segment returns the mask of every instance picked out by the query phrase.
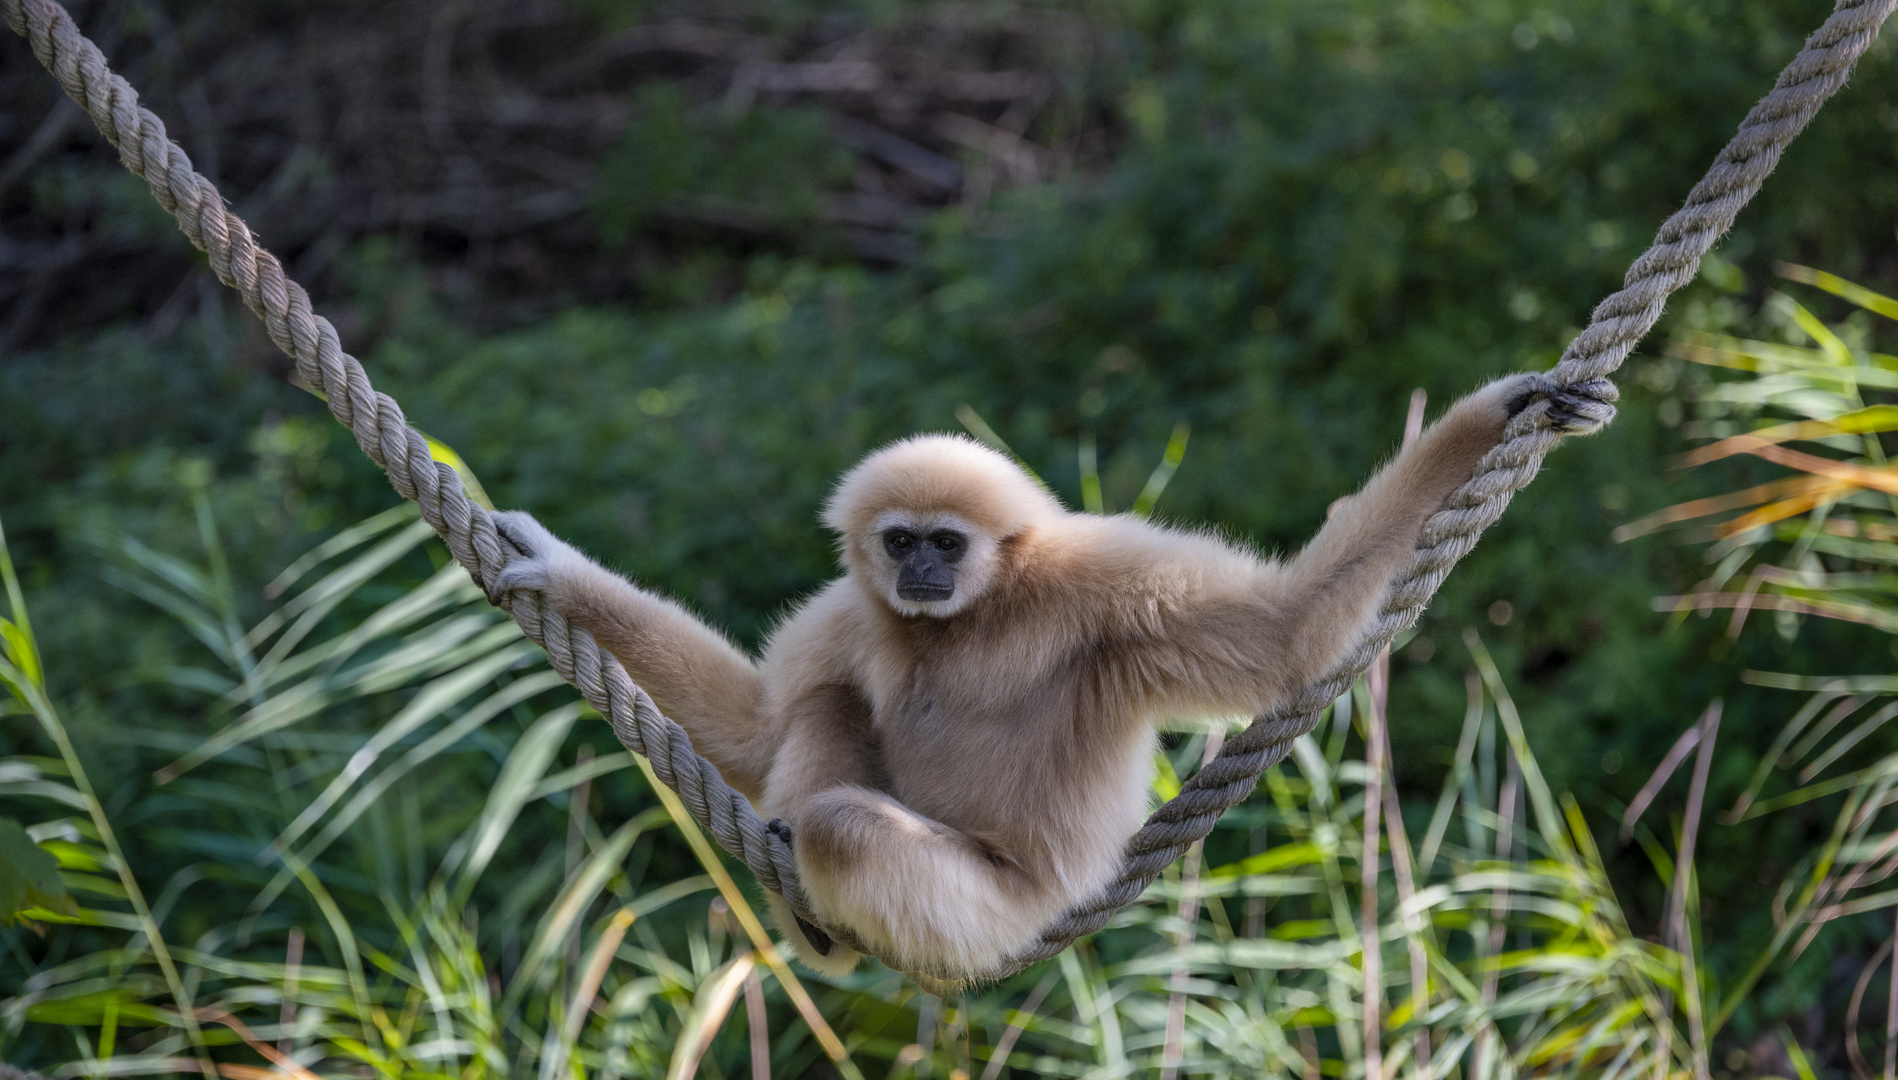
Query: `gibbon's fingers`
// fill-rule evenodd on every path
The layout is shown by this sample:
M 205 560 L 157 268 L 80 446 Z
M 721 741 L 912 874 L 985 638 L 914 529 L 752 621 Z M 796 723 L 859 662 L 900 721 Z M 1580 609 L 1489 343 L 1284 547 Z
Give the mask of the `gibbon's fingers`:
M 1502 377 L 1470 395 L 1475 397 L 1486 392 L 1501 395 L 1507 416 L 1512 418 L 1540 397 L 1550 396 L 1557 390 L 1551 378 L 1540 372 L 1526 372 Z
M 763 713 L 763 680 L 754 663 L 723 636 L 677 604 L 639 588 L 554 536 L 530 515 L 517 511 L 494 514 L 497 531 L 524 554 L 498 574 L 489 591 L 496 597 L 514 590 L 537 590 L 549 608 L 589 634 L 615 656 L 661 710 L 685 728 L 697 749 L 718 767 L 728 782 L 749 798 L 757 799 L 770 764 L 770 745 Z
M 1553 387 L 1548 394 L 1549 406 L 1548 413 L 1557 431 L 1565 433 L 1584 431 L 1601 426 L 1601 419 L 1589 416 L 1590 405 L 1597 409 L 1602 406 L 1592 398 L 1561 387 Z
M 498 533 L 516 547 L 525 557 L 532 558 L 542 556 L 550 547 L 565 546 L 531 515 L 524 511 L 496 511 L 489 516 Z
M 1539 398 L 1548 401 L 1547 415 L 1554 430 L 1562 434 L 1588 433 L 1599 429 L 1615 416 L 1613 387 L 1604 380 L 1576 386 L 1560 386 L 1545 372 L 1531 372 L 1503 378 L 1493 385 L 1506 387 L 1507 413 L 1511 419 Z
M 497 603 L 499 598 L 516 591 L 546 592 L 551 584 L 552 578 L 544 561 L 536 558 L 523 558 L 516 561 L 496 575 L 489 590 L 489 600 Z
M 584 563 L 585 557 L 557 538 L 529 514 L 519 511 L 495 512 L 492 517 L 497 533 L 522 552 L 522 557 L 511 563 L 494 578 L 487 590 L 491 603 L 511 592 L 522 590 L 545 592 L 551 588 L 559 572 L 559 563 L 577 560 Z

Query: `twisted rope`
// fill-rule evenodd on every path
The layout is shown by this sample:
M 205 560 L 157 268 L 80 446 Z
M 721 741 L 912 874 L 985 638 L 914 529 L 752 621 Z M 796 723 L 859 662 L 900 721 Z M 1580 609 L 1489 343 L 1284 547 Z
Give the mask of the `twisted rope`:
M 415 502 L 460 564 L 479 582 L 486 582 L 520 554 L 501 542 L 486 511 L 468 498 L 454 469 L 433 459 L 425 439 L 407 424 L 399 404 L 373 388 L 360 362 L 342 350 L 332 323 L 313 312 L 306 293 L 259 244 L 208 179 L 194 171 L 184 150 L 168 138 L 163 120 L 141 106 L 135 89 L 109 69 L 99 49 L 78 31 L 66 10 L 53 0 L 0 0 L 0 12 L 15 32 L 27 37 L 36 56 L 91 118 L 130 171 L 147 181 L 156 200 L 174 216 L 191 242 L 207 254 L 213 271 L 262 319 L 272 341 L 293 360 L 300 384 L 324 399 L 334 417 L 351 431 L 362 450 L 385 470 L 398 493 Z M 727 851 L 742 859 L 767 889 L 799 895 L 791 850 L 769 833 L 749 802 L 723 782 L 715 767 L 694 751 L 685 730 L 659 713 L 648 696 L 591 636 L 542 605 L 539 595 L 516 595 L 510 612 L 528 637 L 544 647 L 554 667 L 608 720 L 623 745 L 650 760 L 656 772 Z
M 1390 593 L 1369 637 L 1331 673 L 1240 732 L 1131 838 L 1119 878 L 1055 920 L 1032 945 L 988 975 L 1003 978 L 1101 928 L 1113 911 L 1136 899 L 1163 869 L 1209 833 L 1224 810 L 1249 796 L 1261 772 L 1279 762 L 1398 632 L 1413 624 L 1448 572 L 1539 470 L 1541 460 L 1565 434 L 1597 430 L 1613 418 L 1617 390 L 1608 379 L 1659 318 L 1667 296 L 1694 278 L 1700 259 L 1724 233 L 1776 164 L 1782 151 L 1839 88 L 1898 0 L 1840 0 L 1832 16 L 1811 36 L 1672 218 L 1547 376 L 1542 397 L 1519 413 L 1473 475 L 1427 523 L 1412 562 Z M 394 400 L 373 389 L 360 362 L 342 350 L 333 325 L 312 311 L 306 293 L 263 248 L 148 109 L 55 0 L 0 0 L 0 13 L 118 151 L 125 167 L 142 178 L 224 283 L 238 290 L 276 345 L 293 359 L 299 382 L 322 398 L 404 497 L 412 500 L 477 583 L 491 580 L 519 554 L 499 538 L 486 511 L 469 500 L 452 468 L 435 461 Z M 815 920 L 798 882 L 791 849 L 693 748 L 685 730 L 661 714 L 610 653 L 531 594 L 521 591 L 506 606 L 527 637 L 544 647 L 554 668 L 605 717 L 625 747 L 648 758 L 659 776 L 727 851 L 743 861 L 766 889 L 785 895 L 800 916 Z M 862 949 L 852 935 L 826 927 L 843 944 Z
M 1869 47 L 1898 0 L 1839 0 L 1833 13 L 1780 74 L 1772 91 L 1753 108 L 1681 208 L 1663 223 L 1652 246 L 1630 266 L 1621 289 L 1598 304 L 1587 327 L 1569 344 L 1548 377 L 1548 394 L 1513 417 L 1500 444 L 1481 460 L 1475 473 L 1426 524 L 1409 567 L 1392 588 L 1368 638 L 1329 674 L 1227 740 L 1219 755 L 1200 769 L 1129 841 L 1119 878 L 1048 925 L 1038 940 L 1005 963 L 1001 976 L 1060 953 L 1070 942 L 1099 930 L 1115 910 L 1135 900 L 1161 871 L 1208 834 L 1224 810 L 1249 796 L 1261 774 L 1289 754 L 1294 739 L 1314 728 L 1323 709 L 1345 693 L 1395 635 L 1413 624 L 1450 570 L 1538 472 L 1542 459 L 1565 434 L 1592 432 L 1612 420 L 1618 391 L 1609 378 L 1662 315 L 1666 298 L 1695 277 L 1701 259 L 1727 230 L 1776 165 L 1784 149 L 1845 81 L 1855 60 Z M 1564 425 L 1549 414 L 1557 402 L 1581 422 Z

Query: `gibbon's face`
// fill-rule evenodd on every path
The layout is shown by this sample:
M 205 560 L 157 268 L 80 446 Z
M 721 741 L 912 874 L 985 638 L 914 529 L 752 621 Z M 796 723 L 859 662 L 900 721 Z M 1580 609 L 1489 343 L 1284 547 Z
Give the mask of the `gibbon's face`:
M 955 515 L 892 511 L 878 516 L 868 544 L 877 592 L 901 615 L 947 618 L 961 611 L 986 588 L 996 559 L 996 543 L 986 533 Z
M 1008 579 L 1003 570 L 1010 560 L 1004 543 L 1039 526 L 1061 520 L 1065 512 L 1051 494 L 1010 458 L 961 436 L 919 435 L 883 447 L 849 470 L 839 482 L 825 508 L 823 521 L 842 538 L 840 554 L 850 574 L 869 597 L 902 617 L 951 618 Z

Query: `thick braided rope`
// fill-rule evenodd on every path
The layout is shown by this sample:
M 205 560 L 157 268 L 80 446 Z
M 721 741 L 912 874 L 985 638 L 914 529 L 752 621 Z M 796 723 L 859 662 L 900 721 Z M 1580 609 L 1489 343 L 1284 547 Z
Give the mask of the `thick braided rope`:
M 1395 634 L 1413 623 L 1446 574 L 1537 472 L 1542 458 L 1565 433 L 1598 428 L 1612 418 L 1616 389 L 1607 379 L 1658 319 L 1667 296 L 1693 278 L 1699 259 L 1726 230 L 1775 165 L 1782 150 L 1842 83 L 1898 0 L 1841 0 L 1833 15 L 1782 73 L 1773 91 L 1752 112 L 1683 208 L 1664 224 L 1655 243 L 1630 269 L 1623 289 L 1605 300 L 1550 374 L 1548 386 L 1582 422 L 1558 425 L 1544 399 L 1521 411 L 1474 475 L 1427 524 L 1411 566 L 1392 590 L 1369 638 L 1334 671 L 1240 733 L 1133 837 L 1119 879 L 1051 924 L 1036 943 L 989 975 L 1001 978 L 1099 929 L 1115 909 L 1135 900 L 1157 874 L 1212 829 L 1221 812 L 1249 795 L 1261 772 L 1278 762 Z M 320 395 L 403 496 L 413 500 L 476 581 L 491 580 L 516 554 L 499 540 L 485 511 L 467 498 L 454 471 L 434 459 L 393 400 L 373 389 L 360 363 L 342 350 L 331 323 L 311 311 L 307 296 L 224 203 L 213 185 L 192 169 L 188 157 L 54 0 L 0 0 L 0 12 L 119 152 L 125 166 L 143 179 L 226 284 L 238 289 L 280 349 L 292 357 L 301 383 Z M 802 916 L 811 918 L 789 849 L 633 682 L 613 657 L 532 594 L 519 593 L 509 609 L 526 634 L 546 649 L 556 671 L 579 688 L 628 748 L 649 758 L 655 771 L 726 850 L 744 861 L 765 888 L 785 895 Z M 851 935 L 828 928 L 845 945 L 860 947 Z
M 1853 64 L 1870 45 L 1898 0 L 1839 0 L 1833 13 L 1780 74 L 1772 91 L 1754 107 L 1680 210 L 1663 223 L 1652 246 L 1631 265 L 1621 289 L 1596 306 L 1588 326 L 1570 343 L 1549 376 L 1552 385 L 1581 400 L 1584 425 L 1564 432 L 1549 422 L 1547 399 L 1534 403 L 1514 417 L 1501 443 L 1480 462 L 1476 472 L 1427 523 L 1410 566 L 1392 589 L 1369 637 L 1328 676 L 1307 686 L 1293 701 L 1256 718 L 1248 728 L 1227 740 L 1220 754 L 1182 785 L 1180 794 L 1159 808 L 1128 844 L 1120 876 L 1088 901 L 1075 906 L 1044 929 L 1040 939 L 1007 962 L 1000 976 L 1061 952 L 1071 941 L 1099 930 L 1115 910 L 1135 900 L 1159 873 L 1210 832 L 1223 811 L 1249 796 L 1259 776 L 1289 753 L 1294 739 L 1314 728 L 1323 709 L 1346 691 L 1397 633 L 1413 625 L 1449 571 L 1538 471 L 1543 457 L 1565 435 L 1595 430 L 1612 419 L 1618 392 L 1609 377 L 1662 315 L 1666 297 L 1695 278 L 1700 260 L 1727 230 L 1776 165 L 1783 150 L 1843 84 Z
M 278 259 L 260 247 L 244 222 L 229 210 L 212 182 L 194 171 L 187 156 L 125 80 L 110 70 L 98 48 L 80 33 L 63 7 L 51 0 L 0 0 L 0 13 L 118 151 L 126 168 L 147 181 L 156 200 L 176 218 L 190 241 L 206 253 L 218 279 L 239 291 L 248 307 L 262 319 L 273 342 L 294 360 L 298 380 L 324 399 L 335 418 L 351 430 L 363 451 L 386 470 L 397 492 L 416 503 L 459 562 L 479 582 L 490 580 L 517 555 L 500 541 L 486 511 L 468 499 L 454 470 L 432 459 L 426 440 L 408 425 L 397 402 L 373 389 L 360 362 L 342 350 L 331 322 L 313 313 L 305 290 L 285 276 Z M 591 636 L 542 606 L 539 596 L 523 593 L 515 597 L 510 611 L 527 636 L 544 647 L 553 665 L 609 721 L 621 743 L 650 760 L 655 771 L 726 850 L 743 860 L 766 888 L 800 898 L 790 848 L 769 833 L 748 800 L 726 785 L 713 765 L 695 752 L 684 730 L 659 713 L 647 695 Z

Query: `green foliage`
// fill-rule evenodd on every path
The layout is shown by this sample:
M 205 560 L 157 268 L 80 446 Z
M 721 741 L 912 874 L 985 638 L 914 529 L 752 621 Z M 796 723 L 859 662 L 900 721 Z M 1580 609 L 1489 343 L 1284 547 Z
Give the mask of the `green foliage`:
M 316 300 L 423 429 L 461 450 L 495 494 L 754 642 L 782 607 L 835 572 L 815 511 L 834 476 L 880 440 L 954 426 L 968 404 L 1075 506 L 1133 507 L 1178 424 L 1194 435 L 1159 512 L 1282 548 L 1298 544 L 1396 442 L 1409 391 L 1423 385 L 1437 407 L 1489 375 L 1547 362 L 1693 181 L 1820 12 L 1793 0 L 1525 3 L 1122 1 L 1053 10 L 1099 28 L 1104 51 L 1070 72 L 1039 136 L 1053 146 L 1101 115 L 1116 138 L 1079 175 L 928 222 L 915 264 L 883 274 L 841 263 L 812 221 L 844 162 L 812 114 L 768 108 L 688 110 L 669 88 L 648 89 L 604 170 L 596 207 L 604 241 L 659 230 L 690 251 L 645 272 L 637 305 L 575 307 L 550 297 L 460 299 L 429 276 L 412 240 L 369 243 L 344 256 L 353 292 Z M 8 1013 L 0 1052 L 71 1061 L 69 1020 L 101 1058 L 136 1018 L 153 1054 L 190 1052 L 177 996 L 155 954 L 133 940 L 132 868 L 155 892 L 156 941 L 187 942 L 201 1001 L 252 1008 L 253 1034 L 426 1072 L 415 1048 L 462 1037 L 522 1068 L 568 1016 L 579 970 L 561 949 L 529 972 L 511 966 L 573 871 L 651 803 L 643 784 L 580 747 L 605 736 L 534 698 L 479 719 L 499 681 L 435 709 L 456 674 L 516 647 L 419 539 L 354 585 L 331 575 L 410 526 L 359 533 L 394 497 L 317 404 L 247 365 L 268 348 L 234 301 L 213 299 L 156 341 L 130 327 L 106 327 L 0 363 L 0 491 L 60 711 L 0 716 L 0 758 L 32 775 L 2 793 L 70 845 L 103 922 L 61 928 L 57 1001 Z M 1744 670 L 1886 673 L 1884 640 L 1807 620 L 1791 640 L 1694 619 L 1670 628 L 1649 606 L 1705 575 L 1697 548 L 1607 539 L 1623 516 L 1734 485 L 1662 468 L 1685 420 L 1704 424 L 1679 363 L 1636 360 L 1614 430 L 1561 452 L 1455 576 L 1398 659 L 1391 708 L 1399 786 L 1411 793 L 1454 780 L 1456 814 L 1493 818 L 1504 758 L 1462 748 L 1461 629 L 1510 603 L 1488 635 L 1548 779 L 1598 818 L 1618 812 L 1687 717 Z M 1728 332 L 1754 300 L 1768 259 L 1797 255 L 1872 282 L 1898 202 L 1889 44 L 1879 45 L 1675 308 L 1678 325 Z M 1259 960 L 1191 969 L 1194 1052 L 1207 1072 L 1347 1016 L 1347 904 L 1333 902 L 1349 851 L 1268 904 L 1265 939 L 1333 950 L 1294 973 Z M 1158 902 L 1064 963 L 1017 1044 L 1014 1068 L 1061 1073 L 1152 1061 L 1164 1036 L 1169 908 Z M 704 982 L 743 952 L 678 899 L 633 923 L 610 985 L 612 1020 L 591 1013 L 578 1042 L 591 1070 L 624 1045 L 630 1073 L 664 1070 Z M 1809 881 L 1835 821 L 1828 803 L 1705 831 L 1697 879 L 1708 900 L 1701 971 L 1730 989 L 1780 928 L 1749 898 L 1761 881 Z M 816 994 L 865 1059 L 896 1061 L 925 1041 L 934 1076 L 953 1068 L 956 1038 L 993 1047 L 1042 974 L 941 1010 L 873 977 Z M 1307 789 L 1215 833 L 1207 864 L 1223 868 L 1348 827 L 1356 790 L 1335 721 L 1337 774 L 1285 770 Z M 1562 908 L 1563 924 L 1522 919 L 1535 941 L 1594 941 L 1577 981 L 1638 1000 L 1673 962 Z M 1657 923 L 1671 878 L 1612 848 L 1601 865 L 1560 863 L 1543 892 L 1596 912 L 1613 879 L 1634 934 Z M 1749 1039 L 1822 997 L 1828 948 L 1825 936 L 1734 1014 Z M 97 215 L 128 243 L 159 243 L 128 187 L 36 183 L 41 211 Z M 682 843 L 647 828 L 607 890 L 616 909 L 702 870 Z M 1482 915 L 1479 828 L 1430 927 L 1468 978 L 1488 940 L 1457 925 Z M 1717 785 L 1740 790 L 1786 719 L 1759 697 L 1731 700 Z M 466 898 L 431 894 L 457 842 L 481 834 L 498 844 Z M 343 598 L 256 590 L 315 544 L 346 545 L 311 576 Z M 318 998 L 308 1032 L 271 1027 L 294 969 Z M 412 601 L 419 587 L 439 606 L 351 652 L 346 636 Z M 1443 1026 L 1480 1029 L 1481 980 L 1436 998 Z M 0 974 L 9 995 L 48 953 L 16 933 Z M 569 925 L 583 959 L 611 925 L 604 899 Z M 295 691 L 323 703 L 275 729 L 244 688 L 281 707 Z M 807 1069 L 819 1051 L 800 1033 L 777 1051 L 784 1071 Z M 1878 579 L 1827 578 L 1852 603 L 1883 602 Z M 745 1040 L 729 1030 L 709 1051 L 719 1072 L 739 1068 Z M 836 9 L 800 3 L 745 16 L 791 22 Z M 134 866 L 113 860 L 111 825 L 136 838 Z M 309 939 L 310 961 L 284 964 L 292 925 Z M 489 978 L 524 988 L 503 1020 Z M 74 754 L 42 757 L 50 730 L 71 732 Z M 800 1032 L 773 984 L 774 1030 Z M 633 10 L 587 3 L 613 29 Z M 1512 1053 L 1543 1036 L 1504 1025 Z M 269 851 L 303 857 L 311 886 Z
M 1849 314 L 1831 324 L 1791 293 L 1774 293 L 1756 316 L 1743 320 L 1727 309 L 1679 337 L 1659 371 L 1692 387 L 1695 416 L 1685 430 L 1702 443 L 1682 463 L 1745 484 L 1742 489 L 1665 508 L 1622 529 L 1631 535 L 1696 522 L 1688 537 L 1704 545 L 1709 574 L 1683 595 L 1657 598 L 1656 606 L 1680 619 L 1724 611 L 1727 636 L 1738 640 L 1751 626 L 1789 644 L 1830 630 L 1863 640 L 1898 633 L 1898 587 L 1889 570 L 1898 560 L 1898 471 L 1891 466 L 1883 436 L 1898 429 L 1890 394 L 1898 388 L 1898 359 L 1874 348 L 1880 321 L 1898 321 L 1898 302 L 1829 273 L 1782 263 L 1780 275 L 1845 300 Z M 1783 952 L 1796 957 L 1814 946 L 1823 927 L 1840 921 L 1871 940 L 1890 938 L 1888 909 L 1898 903 L 1898 891 L 1875 888 L 1889 877 L 1898 828 L 1885 809 L 1898 778 L 1898 748 L 1887 725 L 1898 711 L 1889 658 L 1840 675 L 1831 658 L 1816 657 L 1799 667 L 1830 669 L 1827 673 L 1748 670 L 1744 682 L 1805 695 L 1800 707 L 1776 725 L 1769 747 L 1734 761 L 1752 767 L 1723 821 L 1749 830 L 1764 820 L 1802 817 L 1824 829 L 1824 839 L 1801 854 L 1779 892 L 1771 948 L 1728 989 L 1719 1017 L 1738 1011 L 1770 959 Z M 1845 1036 L 1859 1051 L 1856 1009 Z M 1863 968 L 1857 994 L 1862 996 L 1876 963 Z
M 13 923 L 31 908 L 62 915 L 74 915 L 77 909 L 59 875 L 59 859 L 40 847 L 16 819 L 0 816 L 0 923 Z M 0 530 L 0 586 L 4 586 L 11 618 L 0 618 L 0 683 L 6 686 L 19 709 L 32 709 L 37 688 L 44 682 L 41 663 L 18 578 L 5 543 L 4 530 Z M 38 770 L 32 763 L 0 763 L 0 794 L 12 790 L 31 791 L 37 786 Z M 15 712 L 15 708 L 6 708 L 0 716 Z
M 32 188 L 36 211 L 55 218 L 87 218 L 93 221 L 93 228 L 116 242 L 127 245 L 167 245 L 188 251 L 190 242 L 180 232 L 174 219 L 152 198 L 148 184 L 128 172 L 103 173 L 70 166 L 44 170 L 37 174 Z
M 149 835 L 155 845 L 196 847 L 197 863 L 148 908 L 137 882 L 141 851 L 119 849 L 49 703 L 33 695 L 75 786 L 29 783 L 33 759 L 0 757 L 0 793 L 28 805 L 85 809 L 90 821 L 55 816 L 39 824 L 73 887 L 101 898 L 91 909 L 36 910 L 56 944 L 43 961 L 0 933 L 25 970 L 17 992 L 0 1000 L 0 1035 L 34 1047 L 42 1031 L 63 1027 L 80 1049 L 79 1073 L 177 1072 L 184 1057 L 360 1076 L 690 1076 L 698 1063 L 728 1075 L 763 1038 L 774 1072 L 800 1074 L 830 1045 L 842 1076 L 863 1076 L 865 1062 L 951 1074 L 980 1061 L 1060 1077 L 1172 1067 L 1182 1075 L 1350 1075 L 1375 1048 L 1400 1075 L 1589 1075 L 1611 1059 L 1645 1073 L 1704 1061 L 1705 1038 L 1678 1030 L 1675 1001 L 1696 1018 L 1704 990 L 1691 953 L 1650 945 L 1631 930 L 1580 806 L 1548 787 L 1499 670 L 1473 631 L 1466 639 L 1478 671 L 1447 783 L 1416 843 L 1397 820 L 1365 843 L 1369 772 L 1357 756 L 1357 730 L 1383 730 L 1381 707 L 1361 681 L 1211 837 L 1100 935 L 1007 983 L 939 1002 L 873 964 L 846 979 L 808 987 L 769 952 L 749 899 L 670 793 L 615 825 L 597 818 L 590 792 L 651 770 L 628 755 L 573 747 L 583 709 L 519 637 L 453 565 L 372 605 L 350 605 L 390 573 L 427 532 L 406 504 L 347 529 L 297 560 L 265 589 L 281 603 L 248 630 L 223 615 L 234 585 L 223 570 L 121 542 L 122 585 L 187 626 L 212 666 L 151 673 L 206 697 L 214 735 L 147 748 L 163 790 L 136 795 L 125 816 L 187 819 Z M 1156 761 L 1155 797 L 1165 798 L 1228 730 L 1224 721 L 1178 730 Z M 669 823 L 683 831 L 702 868 L 649 873 L 653 834 Z M 484 791 L 453 790 L 469 755 L 492 758 Z M 12 821 L 0 820 L 0 860 L 23 848 L 52 863 Z M 1369 940 L 1392 975 L 1367 995 L 1361 964 Z M 1374 1049 L 1361 1034 L 1371 1007 L 1390 1017 Z M 175 899 L 199 880 L 221 885 L 187 911 Z M 236 808 L 247 828 L 203 832 Z M 715 889 L 720 896 L 699 917 L 683 903 Z M 549 844 L 545 826 L 564 819 L 565 842 Z
M 825 116 L 818 110 L 732 107 L 695 111 L 678 88 L 665 82 L 642 89 L 635 101 L 635 116 L 618 145 L 601 163 L 596 213 L 607 242 L 621 245 L 653 216 L 665 212 L 741 228 L 791 230 L 810 226 L 820 195 L 849 176 L 850 158 L 829 136 Z
M 543 704 L 557 678 L 529 669 L 518 630 L 485 604 L 465 574 L 452 566 L 405 588 L 379 584 L 429 533 L 408 504 L 348 528 L 291 565 L 266 591 L 280 600 L 255 624 L 243 623 L 208 502 L 199 500 L 203 565 L 118 537 L 106 551 L 118 584 L 180 624 L 197 645 L 195 661 L 138 672 L 140 678 L 201 702 L 197 715 L 217 730 L 208 738 L 167 739 L 161 730 L 140 732 L 135 743 L 154 784 L 120 790 L 117 797 L 160 846 L 192 860 L 166 882 L 157 906 L 146 905 L 133 870 L 146 862 L 121 852 L 45 686 L 0 669 L 61 749 L 60 760 L 0 756 L 0 794 L 56 813 L 32 827 L 47 836 L 69 886 L 96 899 L 64 920 L 59 935 L 92 948 L 79 963 L 47 966 L 40 989 L 0 1005 L 0 1051 L 29 1024 L 75 1025 L 95 1031 L 85 1053 L 111 1059 L 120 1026 L 158 1030 L 138 1038 L 146 1066 L 239 1041 L 291 1039 L 293 1028 L 242 1014 L 258 988 L 298 1009 L 334 1055 L 403 1076 L 441 1067 L 400 1010 L 427 1006 L 451 1045 L 474 1038 L 473 1058 L 506 1072 L 510 1026 L 545 1021 L 547 966 L 568 963 L 543 943 L 563 940 L 587 905 L 636 885 L 625 864 L 655 816 L 635 816 L 606 838 L 579 805 L 535 820 L 534 809 L 549 799 L 584 802 L 629 755 L 552 768 L 582 710 L 574 703 Z M 488 953 L 538 923 L 534 947 L 507 995 L 491 1000 L 476 929 L 489 913 Z M 650 893 L 631 909 L 644 918 L 707 884 L 689 877 Z M 496 858 L 534 866 L 527 874 L 482 884 Z M 183 893 L 208 880 L 220 887 L 181 905 Z M 303 960 L 305 932 L 327 960 Z M 22 941 L 9 942 L 16 962 L 31 970 Z M 245 944 L 233 949 L 227 935 L 240 923 Z
M 39 847 L 16 819 L 0 817 L 0 922 L 14 923 L 31 909 L 41 909 L 55 914 L 74 915 L 78 910 L 59 877 L 59 863 L 55 856 Z

